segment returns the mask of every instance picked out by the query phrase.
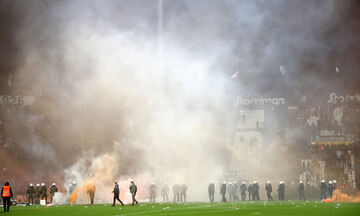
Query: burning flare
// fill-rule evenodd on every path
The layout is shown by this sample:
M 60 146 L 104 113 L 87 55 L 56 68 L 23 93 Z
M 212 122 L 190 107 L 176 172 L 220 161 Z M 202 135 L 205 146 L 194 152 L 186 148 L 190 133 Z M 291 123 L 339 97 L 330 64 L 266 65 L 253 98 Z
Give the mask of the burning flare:
M 83 185 L 75 189 L 73 193 L 72 193 L 70 197 L 71 203 L 72 204 L 76 201 L 80 193 L 81 193 L 82 198 L 85 194 L 88 194 L 90 197 L 95 195 L 96 189 L 95 185 L 94 184 L 89 182 L 86 182 L 82 184 Z
M 25 203 L 27 199 L 26 200 L 26 196 L 22 195 L 18 195 L 16 200 L 17 200 L 18 203 Z
M 332 202 L 360 202 L 360 192 L 359 192 L 354 196 L 350 196 L 346 194 L 342 193 L 341 193 L 339 189 L 336 189 L 333 193 L 333 194 L 332 198 L 328 198 L 321 201 L 325 203 Z
M 71 203 L 72 204 L 75 202 L 78 196 L 78 191 L 79 193 L 80 188 L 76 188 L 73 193 L 72 193 L 70 197 Z

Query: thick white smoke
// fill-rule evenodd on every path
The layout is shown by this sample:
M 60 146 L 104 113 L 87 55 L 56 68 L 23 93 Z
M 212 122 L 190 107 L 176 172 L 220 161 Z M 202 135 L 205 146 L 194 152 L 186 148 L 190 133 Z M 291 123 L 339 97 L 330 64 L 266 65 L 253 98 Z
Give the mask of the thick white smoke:
M 186 183 L 189 187 L 189 200 L 206 200 L 206 183 L 212 180 L 221 179 L 229 164 L 229 157 L 233 150 L 231 145 L 237 115 L 231 101 L 236 96 L 264 92 L 270 87 L 285 92 L 288 86 L 298 86 L 299 79 L 287 79 L 294 73 L 303 69 L 303 63 L 316 54 L 320 55 L 329 51 L 328 43 L 318 36 L 326 33 L 321 27 L 337 22 L 332 15 L 337 1 L 292 2 L 278 1 L 164 1 L 162 49 L 159 53 L 157 29 L 158 25 L 157 1 L 92 1 L 78 0 L 45 4 L 41 1 L 18 4 L 27 9 L 21 12 L 19 27 L 15 38 L 21 55 L 13 82 L 20 86 L 31 86 L 31 95 L 41 95 L 39 104 L 35 104 L 33 110 L 41 115 L 51 127 L 42 127 L 45 142 L 34 135 L 30 145 L 22 146 L 29 155 L 49 164 L 61 164 L 57 167 L 49 165 L 43 173 L 66 165 L 63 181 L 66 189 L 74 179 L 80 185 L 91 179 L 97 187 L 96 200 L 109 202 L 113 183 L 116 179 L 121 182 L 122 197 L 127 192 L 130 179 L 138 183 L 140 199 L 146 199 L 148 183 L 155 182 L 160 188 L 165 181 L 168 185 Z M 286 65 L 284 76 L 288 82 L 279 84 L 278 77 L 271 76 L 272 72 L 278 75 L 280 65 Z M 270 141 L 275 145 L 285 141 L 281 136 Z M 315 83 L 319 80 L 309 80 L 305 75 L 301 82 Z M 229 78 L 234 71 L 239 71 L 234 79 Z M 158 52 L 162 57 L 160 68 Z M 273 125 L 277 125 L 279 119 L 274 119 Z M 238 157 L 254 157 L 242 154 Z M 39 127 L 37 123 L 29 128 Z
M 216 160 L 215 151 L 217 146 L 221 146 L 228 139 L 217 119 L 221 115 L 233 115 L 224 104 L 227 99 L 225 91 L 229 78 L 210 71 L 217 49 L 210 55 L 199 56 L 184 48 L 171 38 L 167 38 L 167 48 L 164 52 L 163 72 L 158 70 L 155 38 L 149 37 L 145 38 L 131 33 L 122 32 L 109 26 L 95 23 L 98 28 L 88 24 L 75 21 L 67 27 L 61 42 L 63 51 L 65 74 L 62 79 L 71 79 L 74 90 L 66 103 L 86 117 L 100 120 L 93 124 L 116 122 L 126 129 L 125 135 L 119 135 L 113 146 L 103 154 L 82 155 L 79 151 L 79 160 L 65 172 L 65 187 L 75 179 L 79 185 L 89 179 L 94 179 L 97 187 L 96 199 L 109 201 L 111 197 L 111 187 L 114 181 L 123 177 L 119 165 L 127 166 L 141 161 L 135 169 L 134 175 L 129 177 L 140 183 L 142 198 L 146 198 L 147 184 L 155 181 L 160 187 L 165 181 L 169 184 L 188 183 L 191 201 L 207 196 L 202 185 L 212 179 L 220 177 L 223 173 L 222 163 Z M 33 52 L 29 52 L 29 64 L 41 67 L 51 67 L 52 62 L 45 62 Z M 85 146 L 85 152 L 93 152 L 94 150 Z M 129 147 L 139 150 L 126 153 Z M 86 160 L 90 161 L 90 165 L 86 166 Z M 128 192 L 128 184 L 123 190 Z M 100 148 L 103 143 L 96 143 Z

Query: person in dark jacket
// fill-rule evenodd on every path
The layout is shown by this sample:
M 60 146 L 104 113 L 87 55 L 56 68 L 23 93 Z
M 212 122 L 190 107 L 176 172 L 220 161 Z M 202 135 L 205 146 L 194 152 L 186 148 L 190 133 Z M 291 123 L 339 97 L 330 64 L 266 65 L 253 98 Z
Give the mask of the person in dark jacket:
M 134 203 L 138 204 L 138 202 L 135 197 L 137 192 L 137 187 L 134 183 L 134 181 L 131 181 L 131 184 L 129 188 L 130 190 L 131 195 L 132 193 L 132 205 L 136 204 Z
M 332 181 L 329 181 L 328 190 L 330 198 L 332 198 L 334 190 L 334 186 Z
M 249 196 L 249 201 L 253 200 L 253 192 L 252 188 L 253 184 L 252 182 L 249 182 L 248 189 L 247 188 Z
M 28 203 L 34 204 L 34 189 L 35 191 L 33 184 L 30 184 L 28 188 L 26 193 L 28 194 Z
M 227 193 L 226 188 L 226 182 L 225 181 L 221 184 L 220 193 L 222 196 L 222 202 L 226 202 L 227 201 L 226 198 L 226 191 Z
M 117 199 L 119 201 L 121 205 L 124 205 L 122 201 L 120 200 L 119 196 L 120 192 L 118 183 L 116 181 L 114 187 L 114 188 L 112 192 L 114 196 L 113 199 L 113 204 L 112 206 L 114 207 Z
M 305 187 L 303 181 L 300 181 L 300 183 L 298 189 L 300 200 L 306 200 L 305 195 L 304 196 L 305 192 Z
M 58 190 L 58 189 L 55 183 L 53 183 L 49 190 L 51 197 L 51 204 L 53 202 L 53 198 L 54 198 L 56 192 L 57 194 Z
M 214 202 L 215 187 L 215 186 L 214 182 L 211 182 L 208 187 L 208 191 L 209 197 L 210 202 Z
M 10 204 L 10 200 L 13 196 L 12 190 L 9 184 L 9 182 L 5 182 L 4 186 L 3 186 L 1 191 L 1 195 L 3 199 L 4 212 L 9 212 Z
M 39 204 L 40 200 L 41 193 L 39 192 L 41 192 L 40 189 L 40 184 L 36 184 L 36 186 L 34 190 L 35 204 Z
M 253 188 L 252 186 L 253 196 L 253 200 L 258 200 L 256 201 L 260 200 L 259 193 L 259 186 L 257 182 L 258 181 L 254 181 Z
M 322 180 L 320 184 L 320 200 L 326 199 L 326 193 L 328 189 L 327 188 L 327 184 L 326 186 L 325 180 Z
M 246 199 L 246 195 L 247 187 L 245 182 L 243 181 L 240 187 L 240 192 L 242 201 L 245 201 Z
M 45 203 L 47 203 L 47 186 L 46 188 L 45 183 L 42 183 L 41 186 L 40 191 L 40 195 L 42 200 L 45 200 Z
M 337 188 L 337 185 L 336 180 L 331 181 L 333 182 L 334 192 Z
M 279 200 L 283 201 L 285 196 L 285 185 L 283 181 L 280 181 L 278 188 L 278 196 Z
M 233 183 L 233 197 L 234 201 L 238 201 L 239 199 L 237 194 L 238 190 L 238 184 L 235 180 Z
M 265 189 L 267 193 L 267 195 L 268 201 L 272 201 L 273 199 L 271 195 L 272 191 L 272 185 L 270 181 L 267 181 L 266 186 L 265 184 Z

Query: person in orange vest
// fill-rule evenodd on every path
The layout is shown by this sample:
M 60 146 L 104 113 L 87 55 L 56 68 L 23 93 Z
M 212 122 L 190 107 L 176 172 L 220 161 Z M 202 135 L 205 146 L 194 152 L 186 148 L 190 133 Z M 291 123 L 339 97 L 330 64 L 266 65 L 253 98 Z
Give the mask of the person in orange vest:
M 10 204 L 10 198 L 14 196 L 13 195 L 11 187 L 9 186 L 9 182 L 5 182 L 4 186 L 2 188 L 1 193 L 2 199 L 3 197 L 4 212 L 9 212 Z

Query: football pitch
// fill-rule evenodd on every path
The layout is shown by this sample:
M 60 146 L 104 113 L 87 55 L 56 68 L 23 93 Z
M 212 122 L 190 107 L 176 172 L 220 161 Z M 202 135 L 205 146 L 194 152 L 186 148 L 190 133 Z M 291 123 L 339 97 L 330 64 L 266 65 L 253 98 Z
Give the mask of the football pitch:
M 259 215 L 284 216 L 295 215 L 304 216 L 309 215 L 334 216 L 338 215 L 345 216 L 360 216 L 360 203 L 324 203 L 316 201 L 309 201 L 305 202 L 297 201 L 285 201 L 281 202 L 277 201 L 270 202 L 262 201 L 256 202 L 243 202 L 221 203 L 183 203 L 179 204 L 169 203 L 155 203 L 157 204 L 142 203 L 136 206 L 127 205 L 123 206 L 117 205 L 114 207 L 108 204 L 84 205 L 76 205 L 72 206 L 68 205 L 50 206 L 19 206 L 11 207 L 9 215 L 25 215 L 48 216 L 71 216 L 75 215 L 94 216 L 108 216 L 147 215 L 207 215 Z M 0 214 L 4 214 L 2 211 Z

